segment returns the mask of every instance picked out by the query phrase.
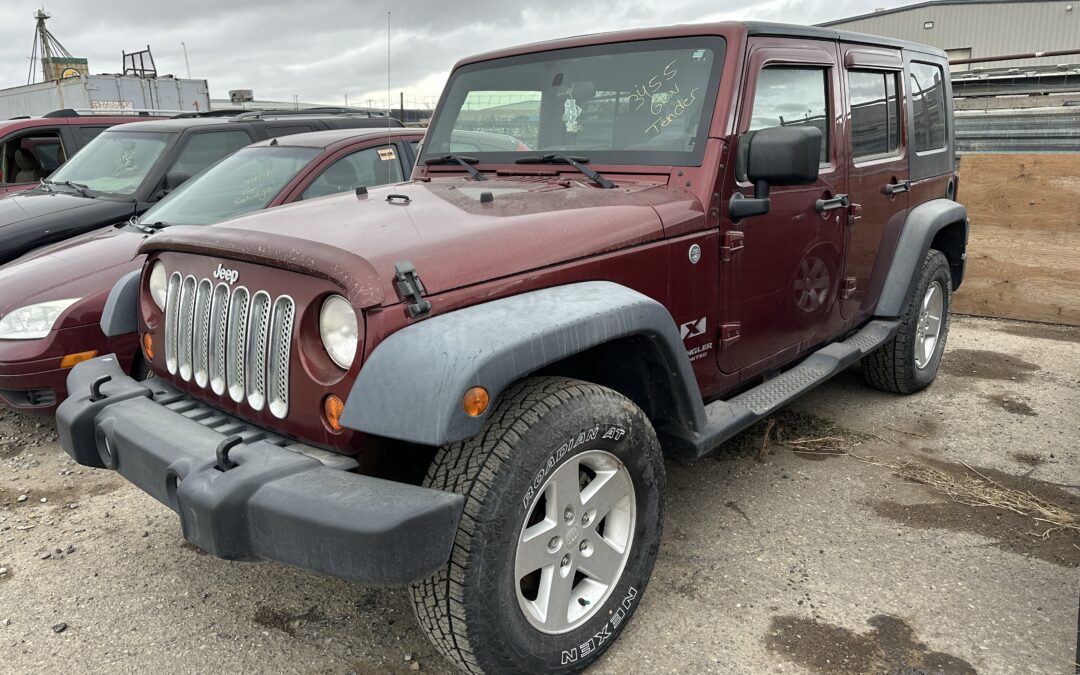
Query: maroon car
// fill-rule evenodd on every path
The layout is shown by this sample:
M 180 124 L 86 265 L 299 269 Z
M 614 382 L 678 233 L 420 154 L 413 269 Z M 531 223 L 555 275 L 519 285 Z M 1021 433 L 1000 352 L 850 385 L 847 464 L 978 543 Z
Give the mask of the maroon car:
M 440 652 L 465 673 L 568 673 L 583 669 L 615 642 L 643 601 L 661 542 L 665 501 L 665 454 L 696 459 L 849 367 L 859 365 L 872 388 L 910 394 L 933 384 L 945 351 L 951 294 L 964 278 L 968 217 L 956 194 L 948 56 L 939 48 L 822 28 L 754 23 L 719 23 L 578 36 L 463 59 L 451 72 L 411 182 L 250 215 L 207 230 L 178 227 L 146 239 L 144 271 L 117 282 L 101 322 L 106 334 L 141 332 L 155 378 L 136 382 L 107 355 L 74 366 L 56 423 L 63 448 L 82 465 L 111 468 L 177 513 L 185 540 L 231 561 L 267 559 L 366 584 L 407 584 L 419 623 Z M 460 132 L 503 135 L 515 141 L 496 148 L 460 149 Z
M 42 117 L 17 118 L 0 122 L 0 196 L 32 188 L 39 185 L 40 180 L 47 177 L 80 149 L 105 129 L 118 124 L 156 119 L 146 115 L 81 115 L 74 111 L 66 110 L 48 114 Z
M 173 224 L 206 225 L 257 210 L 368 186 L 402 181 L 409 176 L 423 130 L 394 128 L 333 130 L 285 136 L 256 143 L 215 164 L 146 212 L 141 218 L 118 227 L 102 229 L 35 251 L 0 268 L 0 393 L 0 403 L 21 412 L 51 414 L 66 395 L 65 378 L 72 365 L 101 353 L 115 353 L 127 371 L 141 377 L 146 368 L 138 354 L 138 337 L 134 334 L 106 338 L 98 324 L 110 288 L 126 273 L 141 268 L 143 256 L 136 253 L 140 244 L 159 230 Z

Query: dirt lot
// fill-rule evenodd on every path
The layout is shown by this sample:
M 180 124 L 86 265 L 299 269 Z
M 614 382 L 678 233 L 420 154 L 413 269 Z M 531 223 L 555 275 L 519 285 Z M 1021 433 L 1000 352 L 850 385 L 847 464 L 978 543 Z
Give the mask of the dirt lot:
M 668 461 L 668 509 L 661 555 L 640 609 L 620 639 L 594 669 L 595 673 L 711 672 L 1074 673 L 1080 586 L 1080 535 L 1059 530 L 1040 537 L 1051 525 L 1005 509 L 957 502 L 943 492 L 911 480 L 913 466 L 951 485 L 999 486 L 998 494 L 1028 494 L 1068 513 L 1080 512 L 1080 329 L 962 318 L 955 320 L 942 375 L 929 391 L 903 399 L 862 388 L 857 371 L 846 373 L 776 418 L 763 453 L 764 423 L 695 464 Z M 11 672 L 258 671 L 327 673 L 449 670 L 416 627 L 404 591 L 360 587 L 275 565 L 230 563 L 211 558 L 183 542 L 173 513 L 112 474 L 78 467 L 58 448 L 53 422 L 0 412 L 0 670 Z

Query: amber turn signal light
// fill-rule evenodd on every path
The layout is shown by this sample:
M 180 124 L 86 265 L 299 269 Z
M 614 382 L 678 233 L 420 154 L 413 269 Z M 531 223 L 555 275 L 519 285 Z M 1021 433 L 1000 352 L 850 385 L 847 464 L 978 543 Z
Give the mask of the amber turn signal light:
M 476 386 L 467 390 L 463 398 L 463 404 L 464 410 L 470 417 L 478 417 L 487 411 L 490 401 L 489 392 L 484 387 Z
M 60 368 L 70 368 L 79 363 L 94 358 L 97 354 L 96 350 L 82 352 L 65 355 L 60 362 Z
M 331 394 L 324 399 L 323 406 L 323 410 L 325 421 L 332 431 L 339 432 L 343 430 L 340 418 L 344 408 L 344 403 L 338 396 Z
M 143 336 L 142 344 L 145 357 L 146 357 L 147 361 L 154 361 L 153 336 L 149 333 L 145 333 Z

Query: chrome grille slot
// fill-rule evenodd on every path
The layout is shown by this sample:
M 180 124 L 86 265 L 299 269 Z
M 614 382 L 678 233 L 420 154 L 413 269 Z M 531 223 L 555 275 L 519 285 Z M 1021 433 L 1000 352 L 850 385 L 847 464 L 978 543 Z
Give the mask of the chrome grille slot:
M 271 304 L 269 294 L 260 290 L 252 298 L 246 347 L 244 358 L 246 362 L 246 388 L 248 405 L 256 410 L 263 410 L 266 397 L 266 360 Z
M 288 296 L 282 295 L 274 302 L 270 328 L 270 338 L 268 352 L 267 387 L 267 398 L 269 410 L 275 417 L 283 418 L 287 415 L 289 402 L 288 393 L 290 355 L 292 329 L 295 312 L 295 302 Z
M 203 279 L 198 283 L 193 316 L 194 325 L 193 336 L 193 364 L 194 378 L 197 385 L 205 388 L 209 380 L 209 338 L 211 330 L 211 296 L 213 287 L 209 279 Z
M 169 374 L 176 374 L 178 367 L 177 336 L 177 330 L 179 301 L 182 276 L 176 272 L 171 275 L 167 289 L 165 325 L 165 344 L 166 364 Z
M 192 374 L 193 320 L 196 285 L 194 277 L 188 276 L 183 281 L 180 292 L 178 322 L 178 351 L 179 373 L 183 381 L 190 381 Z
M 228 323 L 228 336 L 226 346 L 226 381 L 230 398 L 236 402 L 243 402 L 245 385 L 245 360 L 244 356 L 247 332 L 250 294 L 246 288 L 241 286 L 236 288 L 232 294 Z
M 222 395 L 225 391 L 226 357 L 226 349 L 228 333 L 228 322 L 230 303 L 230 294 L 228 286 L 221 282 L 214 289 L 210 312 L 209 367 L 209 383 L 213 392 L 218 395 Z
M 284 419 L 288 414 L 290 405 L 289 386 L 291 351 L 297 311 L 294 299 L 288 295 L 273 297 L 265 290 L 250 290 L 242 285 L 232 288 L 226 283 L 207 277 L 198 279 L 176 272 L 169 278 L 164 316 L 166 362 L 169 372 L 185 381 L 258 411 L 266 409 L 277 418 Z

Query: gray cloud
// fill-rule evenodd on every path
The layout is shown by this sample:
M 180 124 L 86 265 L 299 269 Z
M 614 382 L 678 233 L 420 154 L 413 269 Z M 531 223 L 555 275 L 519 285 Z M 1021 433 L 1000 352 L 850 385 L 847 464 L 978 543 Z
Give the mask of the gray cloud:
M 378 105 L 386 98 L 386 10 L 391 9 L 391 80 L 394 100 L 404 90 L 410 103 L 434 102 L 454 62 L 467 55 L 523 43 L 609 30 L 730 19 L 753 19 L 813 23 L 870 11 L 876 6 L 901 4 L 876 0 L 772 0 L 750 6 L 736 0 L 672 0 L 665 2 L 543 0 L 529 4 L 492 0 L 459 0 L 455 2 L 322 0 L 318 4 L 282 0 L 188 0 L 168 3 L 161 0 L 112 0 L 100 3 L 83 0 L 51 0 L 45 7 L 53 16 L 48 27 L 73 55 L 89 58 L 92 73 L 119 72 L 122 52 L 151 46 L 160 72 L 186 76 L 180 41 L 187 42 L 192 76 L 209 80 L 212 97 L 226 97 L 228 89 L 249 88 L 261 99 L 290 100 L 295 93 L 303 101 L 339 104 L 348 93 L 351 103 L 364 104 L 370 98 Z M 33 15 L 41 0 L 5 0 L 0 6 L 0 88 L 26 83 L 33 32 Z

